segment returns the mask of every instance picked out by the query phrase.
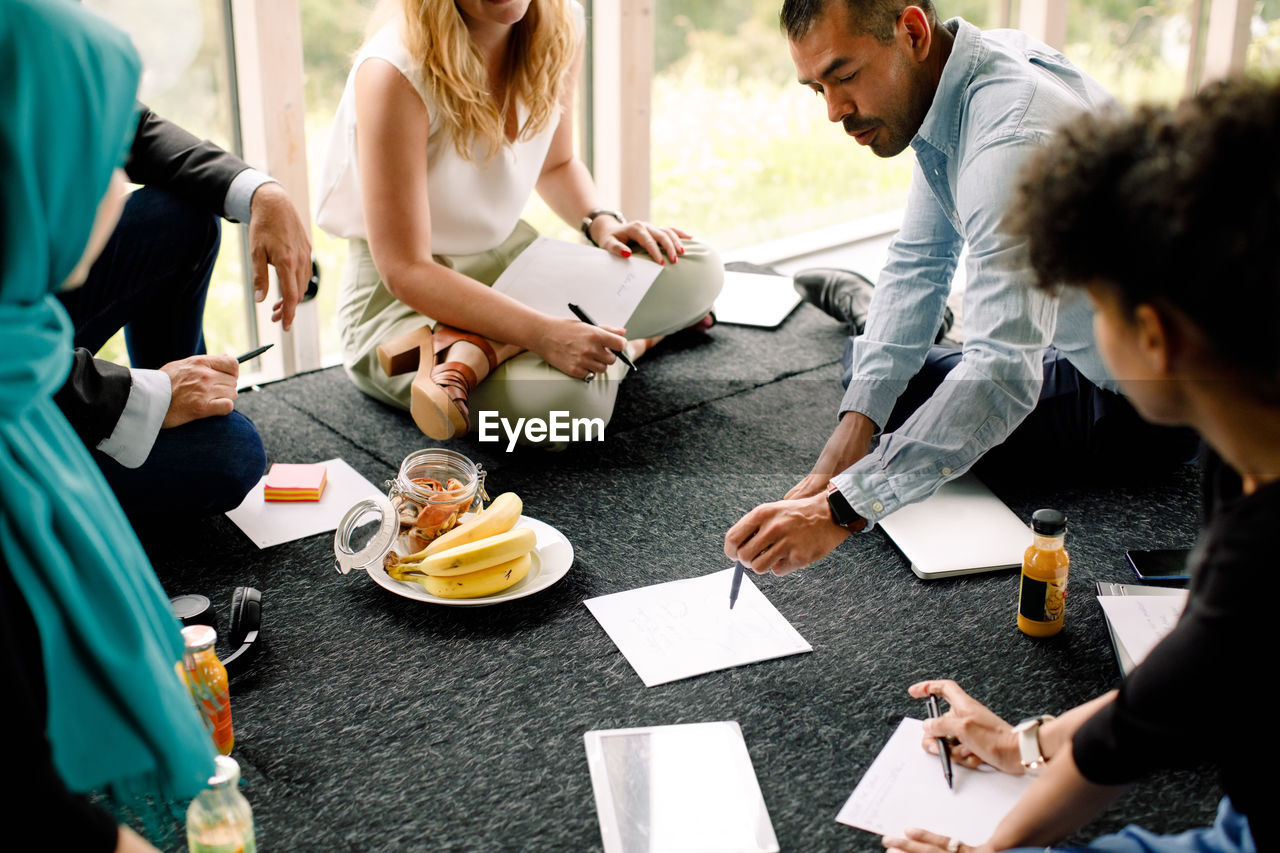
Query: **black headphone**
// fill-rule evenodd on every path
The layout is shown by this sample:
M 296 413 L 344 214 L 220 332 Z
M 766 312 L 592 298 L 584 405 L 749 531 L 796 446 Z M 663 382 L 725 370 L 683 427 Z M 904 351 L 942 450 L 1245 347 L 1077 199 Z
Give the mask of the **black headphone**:
M 246 668 L 260 647 L 259 639 L 261 630 L 261 593 L 253 587 L 242 586 L 236 588 L 231 599 L 230 628 L 227 636 L 230 653 L 219 657 L 231 677 Z M 172 610 L 183 625 L 204 624 L 217 630 L 216 614 L 207 597 L 196 594 L 185 594 L 170 599 Z

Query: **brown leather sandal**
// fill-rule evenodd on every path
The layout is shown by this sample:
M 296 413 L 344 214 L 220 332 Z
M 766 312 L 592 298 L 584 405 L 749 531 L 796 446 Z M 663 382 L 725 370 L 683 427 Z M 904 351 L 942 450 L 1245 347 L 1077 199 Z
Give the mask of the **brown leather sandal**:
M 431 378 L 436 364 L 434 343 L 431 325 L 425 325 L 376 347 L 376 352 L 380 367 L 389 376 L 396 376 L 416 369 L 417 373 L 411 384 L 410 412 L 416 425 L 429 437 L 444 440 L 455 434 L 447 413 L 453 406 L 448 396 Z
M 469 365 L 459 361 L 437 363 L 430 373 L 431 385 L 420 390 L 414 383 L 411 412 L 417 425 L 430 437 L 443 439 L 467 433 L 469 426 L 468 398 L 481 379 Z M 464 341 L 473 344 L 483 352 L 488 363 L 487 376 L 497 365 L 497 358 L 490 343 L 482 336 L 438 323 L 433 332 L 433 348 L 436 359 L 453 344 Z

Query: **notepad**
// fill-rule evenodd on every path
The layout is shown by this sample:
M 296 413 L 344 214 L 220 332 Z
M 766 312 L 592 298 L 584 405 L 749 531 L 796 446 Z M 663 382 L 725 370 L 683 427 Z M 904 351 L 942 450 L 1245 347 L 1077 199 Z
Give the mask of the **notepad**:
M 975 845 L 987 840 L 1003 817 L 1032 782 L 1031 776 L 1014 776 L 986 768 L 976 770 L 953 764 L 954 789 L 947 786 L 938 756 L 925 751 L 922 746 L 922 720 L 904 718 L 836 816 L 838 822 L 881 835 L 901 836 L 905 828 L 918 827 Z
M 728 569 L 708 575 L 669 582 L 588 599 L 584 603 L 648 687 L 736 666 L 809 651 L 813 649 L 748 578 L 744 577 L 736 605 L 732 610 L 727 605 L 733 570 Z
M 515 258 L 494 283 L 492 289 L 552 317 L 573 317 L 567 303 L 579 304 L 599 325 L 624 327 L 648 290 L 664 267 L 645 256 L 622 258 L 595 247 L 539 237 Z
M 902 508 L 881 519 L 879 524 L 910 562 L 912 571 L 921 579 L 932 579 L 1019 567 L 1033 538 L 1029 525 L 1020 519 L 971 472 L 945 484 L 926 500 Z
M 650 853 L 654 851 L 685 851 L 701 853 L 775 853 L 780 850 L 741 730 L 735 721 L 714 722 L 626 729 L 587 731 L 584 740 L 605 853 Z
M 264 485 L 264 497 L 267 502 L 319 501 L 324 490 L 327 480 L 327 468 L 323 463 L 311 464 L 272 463 Z

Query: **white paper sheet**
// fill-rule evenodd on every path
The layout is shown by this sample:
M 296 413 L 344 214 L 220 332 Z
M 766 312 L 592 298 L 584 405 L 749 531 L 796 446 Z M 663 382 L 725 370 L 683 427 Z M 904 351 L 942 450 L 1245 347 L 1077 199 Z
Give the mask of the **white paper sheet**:
M 1032 781 L 1029 776 L 1013 776 L 988 769 L 972 770 L 953 763 L 954 790 L 947 787 L 938 756 L 925 752 L 922 746 L 922 720 L 904 718 L 837 815 L 836 821 L 881 835 L 900 836 L 907 827 L 918 827 L 961 840 L 970 845 L 984 842 Z
M 318 502 L 269 503 L 264 500 L 265 474 L 238 507 L 225 514 L 261 549 L 335 529 L 348 509 L 362 499 L 375 497 L 382 492 L 341 459 L 331 459 L 321 463 L 327 467 L 327 484 Z
M 810 645 L 752 583 L 750 573 L 745 574 L 734 610 L 728 607 L 732 568 L 704 576 L 679 580 L 589 599 L 584 602 L 648 687 L 736 666 L 813 650 Z
M 635 309 L 663 267 L 646 257 L 619 258 L 599 248 L 539 237 L 512 262 L 495 282 L 493 288 L 537 310 L 554 317 L 574 317 L 567 304 L 576 303 L 598 324 L 616 327 L 625 327 Z
M 1186 605 L 1186 591 L 1180 595 L 1097 596 L 1101 605 L 1116 643 L 1122 647 L 1134 666 L 1140 663 L 1161 639 L 1171 631 L 1178 620 Z

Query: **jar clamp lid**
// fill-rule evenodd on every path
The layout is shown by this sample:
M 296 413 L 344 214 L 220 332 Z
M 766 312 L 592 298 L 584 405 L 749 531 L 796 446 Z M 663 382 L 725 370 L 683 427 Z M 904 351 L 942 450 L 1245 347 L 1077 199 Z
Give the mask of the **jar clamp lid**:
M 404 459 L 395 479 L 387 482 L 388 494 L 362 500 L 350 508 L 339 523 L 334 538 L 335 568 L 344 575 L 355 569 L 367 571 L 371 566 L 379 566 L 397 542 L 402 527 L 401 510 L 406 501 L 415 508 L 432 507 L 450 517 L 450 522 L 468 508 L 479 509 L 485 497 L 483 486 L 486 474 L 481 467 L 460 453 L 441 448 L 413 451 Z M 439 499 L 421 485 L 424 479 L 445 485 L 451 477 L 462 484 L 462 493 Z M 361 530 L 371 523 L 377 524 L 362 546 L 357 547 L 354 542 L 365 537 Z

